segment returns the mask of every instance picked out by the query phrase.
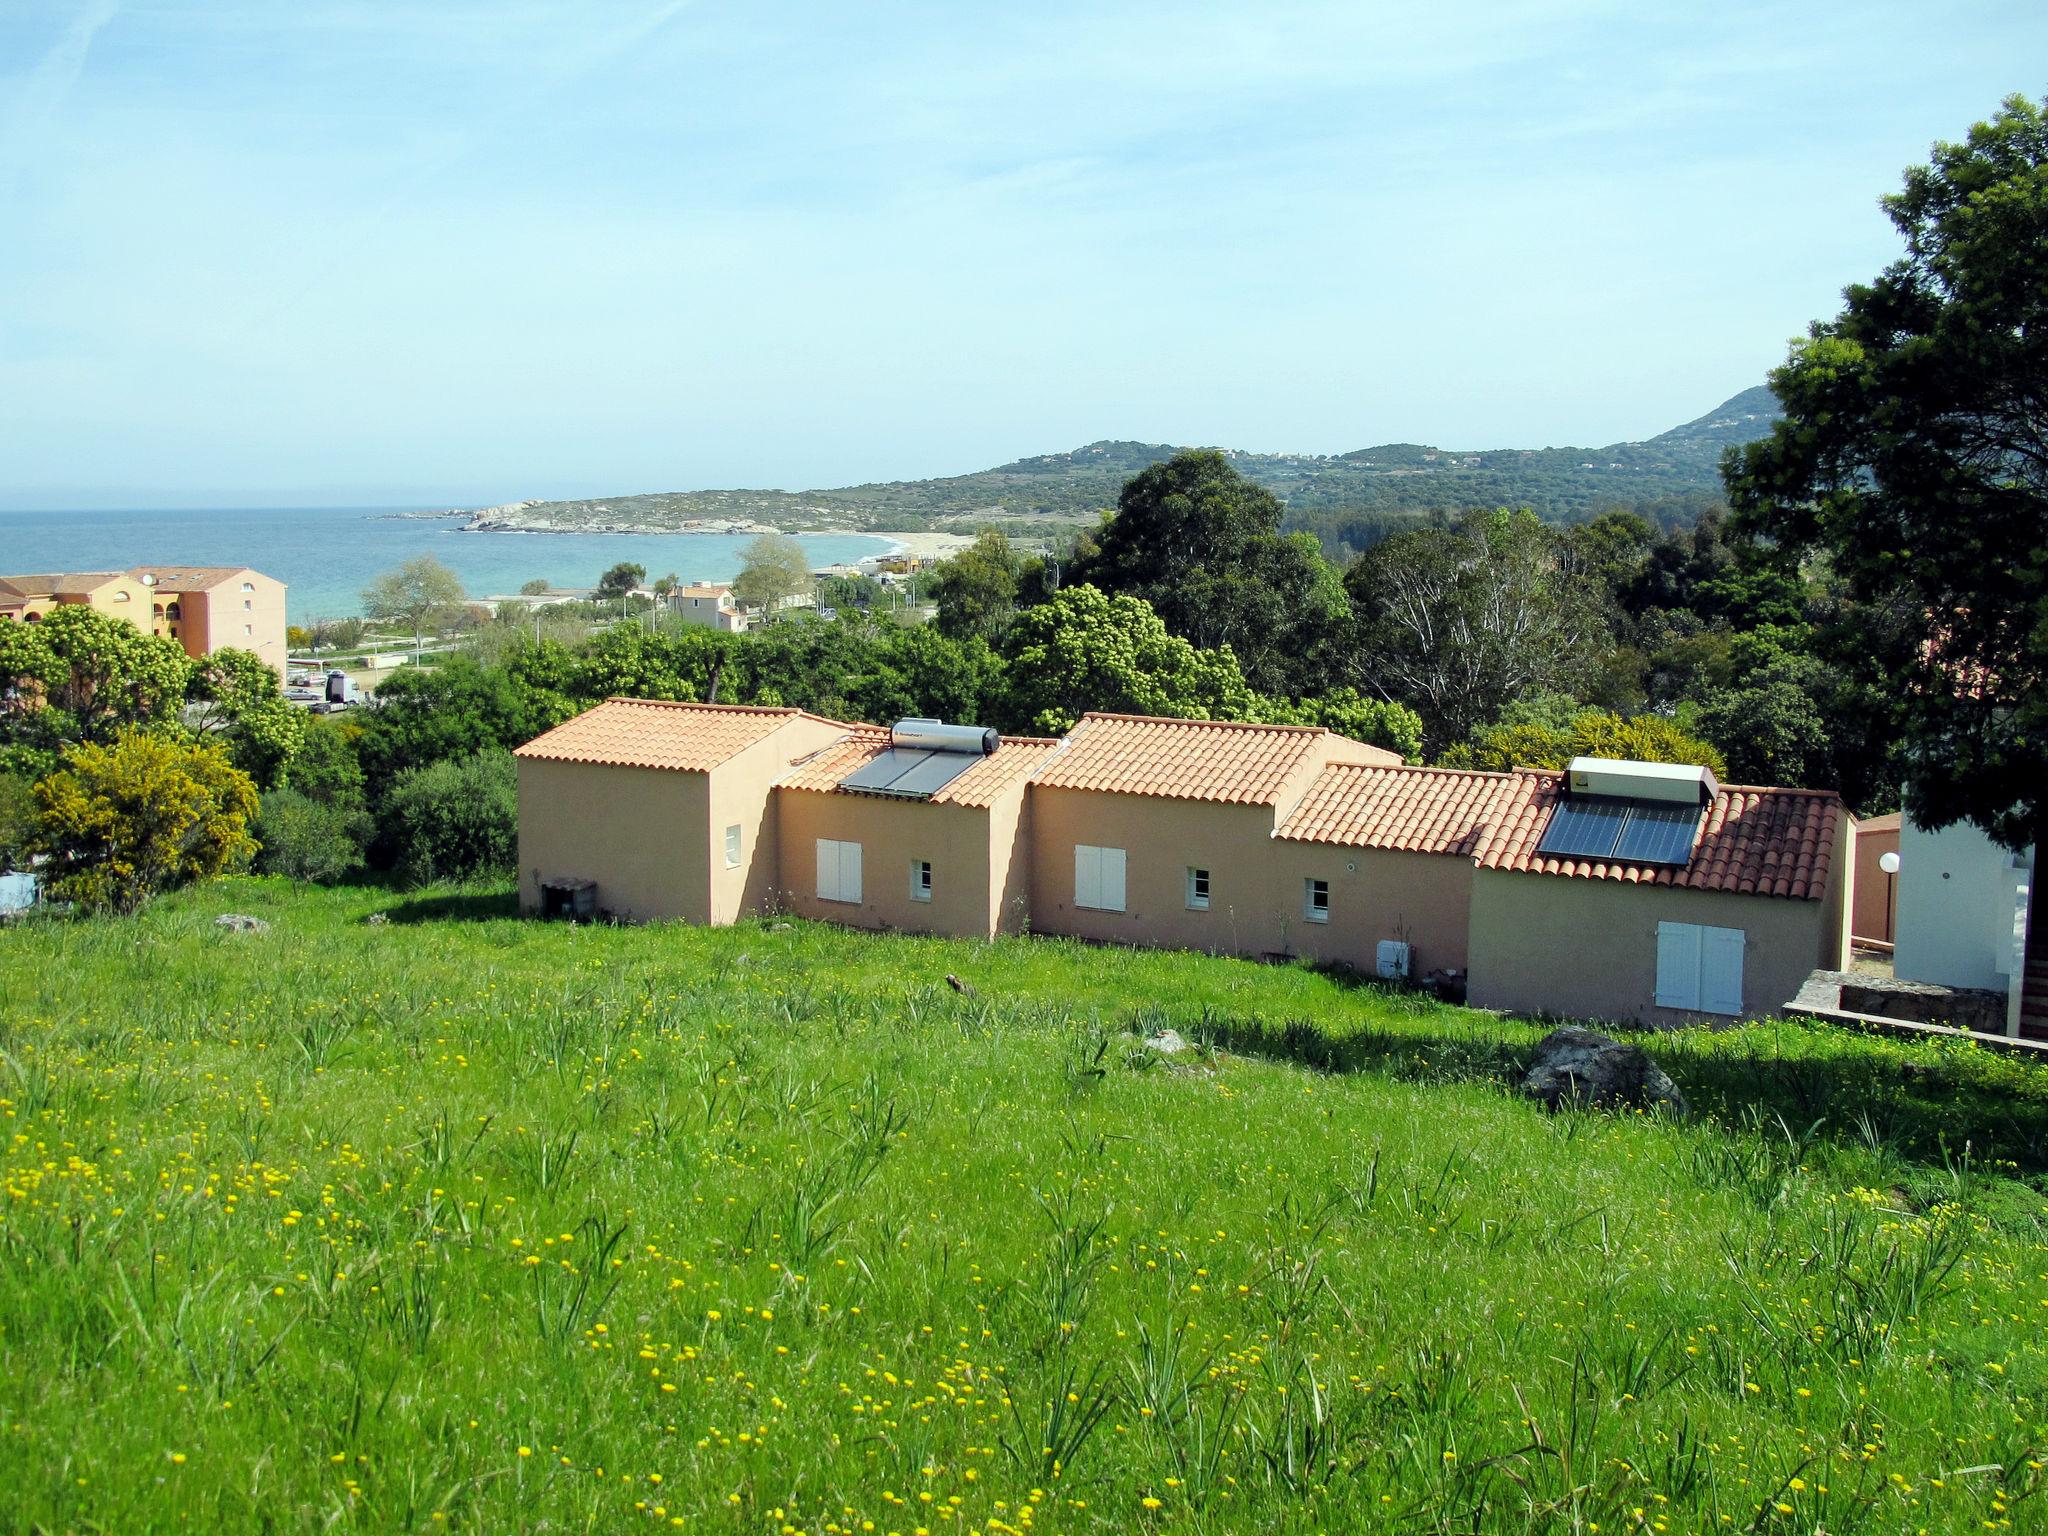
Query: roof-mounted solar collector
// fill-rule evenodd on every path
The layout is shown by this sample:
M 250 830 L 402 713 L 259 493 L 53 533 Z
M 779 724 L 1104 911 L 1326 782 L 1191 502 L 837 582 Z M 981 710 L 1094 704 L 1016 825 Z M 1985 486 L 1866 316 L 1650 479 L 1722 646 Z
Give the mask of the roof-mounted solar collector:
M 930 719 L 902 719 L 890 731 L 891 745 L 838 784 L 840 790 L 907 799 L 928 799 L 1000 746 L 1000 737 L 993 729 L 948 724 Z

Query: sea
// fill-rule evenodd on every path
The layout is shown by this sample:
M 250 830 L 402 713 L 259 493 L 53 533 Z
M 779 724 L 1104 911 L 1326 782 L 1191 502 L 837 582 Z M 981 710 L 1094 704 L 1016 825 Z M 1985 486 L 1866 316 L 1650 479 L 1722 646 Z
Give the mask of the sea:
M 246 508 L 209 510 L 0 511 L 0 574 L 122 569 L 141 564 L 247 565 L 287 583 L 287 616 L 293 624 L 357 615 L 363 589 L 378 576 L 416 555 L 431 554 L 455 571 L 473 598 L 511 594 L 534 578 L 565 588 L 590 588 L 611 565 L 628 560 L 646 567 L 650 580 L 671 572 L 688 581 L 726 581 L 737 574 L 748 535 L 461 533 L 465 516 L 393 516 L 403 508 Z M 877 534 L 798 535 L 815 568 L 887 553 L 893 542 Z

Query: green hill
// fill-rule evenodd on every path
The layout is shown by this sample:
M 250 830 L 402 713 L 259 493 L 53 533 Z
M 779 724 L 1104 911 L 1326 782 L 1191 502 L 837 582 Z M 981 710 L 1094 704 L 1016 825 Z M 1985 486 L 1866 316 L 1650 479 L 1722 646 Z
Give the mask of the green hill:
M 1287 504 L 1292 525 L 1315 530 L 1330 542 L 1357 542 L 1374 521 L 1497 505 L 1529 506 L 1555 521 L 1583 517 L 1607 505 L 1705 500 L 1719 494 L 1718 464 L 1724 447 L 1762 435 L 1777 413 L 1767 388 L 1743 392 L 1705 416 L 1647 440 L 1589 448 L 1450 450 L 1415 444 L 1390 444 L 1334 455 L 1263 454 L 1226 450 L 1241 473 L 1273 490 Z M 479 528 L 671 530 L 692 521 L 764 523 L 791 529 L 970 529 L 988 523 L 1028 526 L 1083 523 L 1113 503 L 1126 478 L 1175 452 L 1173 445 L 1102 441 L 961 476 L 798 492 L 755 490 L 667 492 L 578 501 L 527 503 L 477 514 Z
M 2025 1529 L 2044 1482 L 2042 1197 L 2048 1099 L 2039 1069 L 1985 1053 L 1776 1024 L 1648 1039 L 1701 1114 L 1693 1120 L 1544 1112 L 1506 1091 L 1541 1030 L 1300 969 L 1028 939 L 956 943 L 770 922 L 725 929 L 573 927 L 512 920 L 507 891 L 417 896 L 237 879 L 157 903 L 135 920 L 36 920 L 0 933 L 0 1479 L 9 1530 L 709 1530 L 737 1533 L 1825 1531 Z M 1140 1038 L 1170 1026 L 1197 1046 L 1166 1058 Z M 222 933 L 223 910 L 262 913 L 268 933 Z

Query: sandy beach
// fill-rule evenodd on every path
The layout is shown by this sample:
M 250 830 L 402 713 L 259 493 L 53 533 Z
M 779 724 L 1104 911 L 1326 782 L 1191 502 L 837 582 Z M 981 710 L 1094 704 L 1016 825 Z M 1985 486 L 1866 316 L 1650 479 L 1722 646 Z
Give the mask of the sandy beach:
M 889 539 L 896 547 L 896 552 L 922 559 L 941 559 L 949 557 L 972 543 L 972 536 L 955 533 L 924 531 L 899 531 L 873 530 L 871 536 Z M 830 530 L 837 533 L 845 530 Z

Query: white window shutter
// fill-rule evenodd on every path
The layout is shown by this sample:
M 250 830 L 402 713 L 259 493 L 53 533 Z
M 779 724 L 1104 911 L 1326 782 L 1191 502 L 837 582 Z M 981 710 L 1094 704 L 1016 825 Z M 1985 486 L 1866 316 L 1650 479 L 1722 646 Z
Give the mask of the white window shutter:
M 816 891 L 820 900 L 837 900 L 839 873 L 838 844 L 832 840 L 818 839 L 816 843 Z
M 1085 845 L 1075 845 L 1074 903 L 1078 907 L 1094 907 L 1099 905 L 1099 850 Z
M 1121 912 L 1126 908 L 1126 852 L 1120 848 L 1105 848 L 1100 850 L 1100 868 L 1101 904 L 1105 909 Z
M 1742 1013 L 1745 934 L 1743 930 L 1715 927 L 1701 928 L 1700 995 L 1698 1006 L 1703 1011 L 1727 1016 Z
M 1699 987 L 1702 929 L 1694 924 L 1660 922 L 1657 931 L 1657 962 L 1655 1000 L 1659 1007 L 1694 1010 L 1700 1008 Z
M 862 899 L 862 866 L 863 846 L 857 842 L 841 842 L 841 899 L 858 904 Z

